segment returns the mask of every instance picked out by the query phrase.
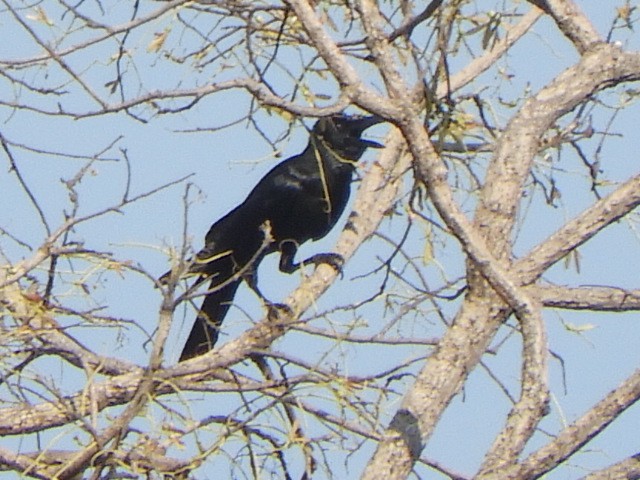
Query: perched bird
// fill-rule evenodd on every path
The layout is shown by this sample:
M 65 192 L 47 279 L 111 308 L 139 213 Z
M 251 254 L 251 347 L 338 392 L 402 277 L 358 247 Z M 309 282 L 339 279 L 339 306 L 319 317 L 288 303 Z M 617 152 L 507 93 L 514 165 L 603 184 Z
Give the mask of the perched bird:
M 258 293 L 256 274 L 257 268 L 264 255 L 277 251 L 281 254 L 279 265 L 281 272 L 293 273 L 303 264 L 330 263 L 340 269 L 342 259 L 339 255 L 330 253 L 316 255 L 298 264 L 294 260 L 298 247 L 308 240 L 316 240 L 325 236 L 333 227 L 344 210 L 349 197 L 353 173 L 357 162 L 368 147 L 381 148 L 379 143 L 361 138 L 363 131 L 383 120 L 379 117 L 338 115 L 319 119 L 312 128 L 308 145 L 303 152 L 280 163 L 267 173 L 250 193 L 244 202 L 213 224 L 205 238 L 205 246 L 196 256 L 189 268 L 189 274 L 200 275 L 195 284 L 210 279 L 210 285 L 180 358 L 180 362 L 210 351 L 217 340 L 221 324 L 231 304 L 239 284 L 244 280 Z M 166 282 L 170 271 L 160 279 Z

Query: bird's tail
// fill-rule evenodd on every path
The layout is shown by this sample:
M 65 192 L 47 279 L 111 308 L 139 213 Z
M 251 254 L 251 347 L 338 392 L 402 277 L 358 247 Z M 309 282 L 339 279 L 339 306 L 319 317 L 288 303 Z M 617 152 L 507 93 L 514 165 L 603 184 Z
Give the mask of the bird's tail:
M 236 291 L 242 279 L 233 280 L 220 288 L 217 287 L 220 281 L 215 279 L 211 281 L 210 287 L 211 293 L 206 295 L 192 329 L 180 356 L 179 361 L 184 361 L 203 354 L 212 349 L 218 339 L 220 327 L 232 303 Z

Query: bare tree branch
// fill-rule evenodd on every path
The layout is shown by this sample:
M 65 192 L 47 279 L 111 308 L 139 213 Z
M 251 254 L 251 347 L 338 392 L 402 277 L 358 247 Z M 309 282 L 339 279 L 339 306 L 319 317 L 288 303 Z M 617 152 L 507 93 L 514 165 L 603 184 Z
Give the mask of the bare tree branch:
M 576 3 L 572 0 L 528 0 L 533 4 L 542 9 L 553 18 L 562 32 L 575 46 L 580 54 L 584 54 L 596 44 L 603 41 L 601 37 L 589 19 L 585 16 Z
M 581 417 L 564 429 L 549 443 L 529 456 L 519 465 L 515 466 L 504 474 L 506 478 L 531 479 L 538 478 L 555 466 L 563 461 L 594 437 L 598 433 L 608 426 L 618 415 L 636 402 L 640 397 L 640 370 L 636 370 L 631 376 L 588 411 Z
M 586 286 L 572 287 L 556 285 L 537 285 L 531 288 L 543 304 L 548 307 L 575 310 L 606 311 L 616 312 L 640 310 L 640 290 L 629 290 L 617 287 L 599 286 Z
M 631 479 L 640 475 L 640 460 L 639 455 L 634 455 L 605 469 L 592 473 L 584 477 L 585 480 L 606 480 L 614 478 L 624 478 Z

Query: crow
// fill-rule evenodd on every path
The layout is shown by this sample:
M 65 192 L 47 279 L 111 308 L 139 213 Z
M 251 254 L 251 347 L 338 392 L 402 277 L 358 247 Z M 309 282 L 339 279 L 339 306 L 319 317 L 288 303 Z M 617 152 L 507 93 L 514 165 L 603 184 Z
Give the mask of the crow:
M 317 254 L 299 263 L 294 261 L 298 247 L 308 240 L 317 240 L 327 235 L 342 214 L 348 201 L 353 174 L 358 161 L 368 147 L 381 148 L 382 144 L 361 138 L 364 130 L 383 121 L 379 116 L 340 115 L 318 119 L 312 128 L 308 144 L 303 152 L 283 161 L 266 174 L 249 194 L 245 201 L 212 225 L 205 238 L 205 247 L 195 255 L 187 273 L 199 276 L 196 284 L 210 279 L 210 285 L 192 329 L 180 357 L 182 361 L 201 355 L 212 349 L 217 340 L 222 322 L 229 309 L 239 284 L 244 280 L 259 294 L 256 271 L 263 256 L 276 251 L 280 253 L 279 270 L 290 274 L 305 264 L 329 263 L 340 270 L 343 258 L 333 253 Z M 167 272 L 160 280 L 166 283 L 171 272 Z

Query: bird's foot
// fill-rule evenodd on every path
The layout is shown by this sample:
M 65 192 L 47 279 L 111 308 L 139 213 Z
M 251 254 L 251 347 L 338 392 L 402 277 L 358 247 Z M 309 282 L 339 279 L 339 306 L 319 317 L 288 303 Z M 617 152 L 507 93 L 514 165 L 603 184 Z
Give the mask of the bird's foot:
M 343 256 L 339 254 L 335 253 L 321 253 L 312 256 L 301 263 L 306 264 L 313 264 L 317 266 L 321 264 L 327 264 L 334 268 L 341 277 L 343 276 L 343 268 L 345 261 Z
M 277 318 L 282 315 L 291 315 L 293 312 L 291 308 L 285 304 L 268 302 L 267 301 L 266 306 L 268 310 L 268 318 L 273 320 Z
M 163 275 L 158 278 L 158 284 L 164 286 L 168 284 L 172 272 L 170 270 L 166 272 Z

